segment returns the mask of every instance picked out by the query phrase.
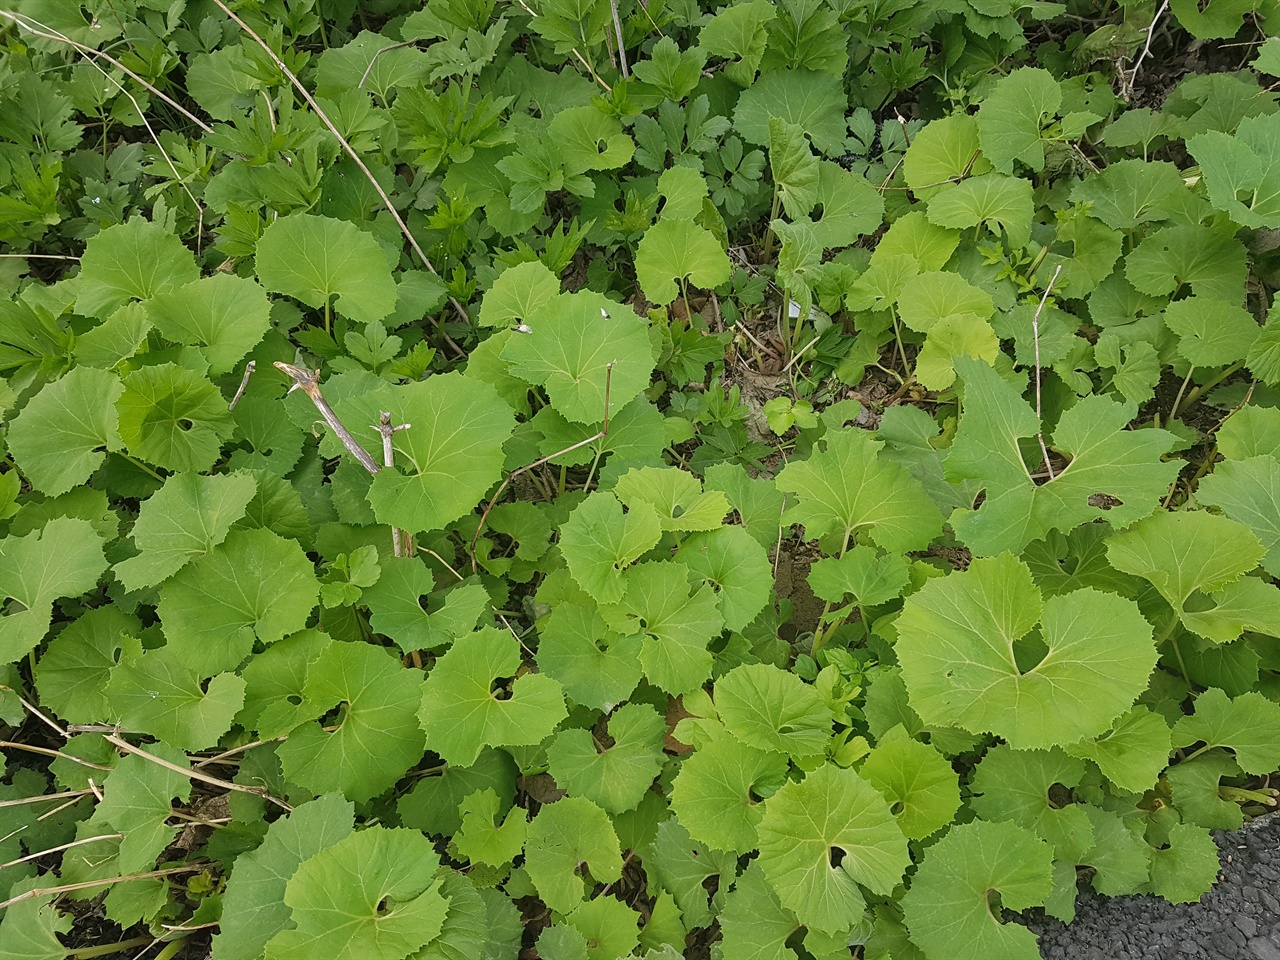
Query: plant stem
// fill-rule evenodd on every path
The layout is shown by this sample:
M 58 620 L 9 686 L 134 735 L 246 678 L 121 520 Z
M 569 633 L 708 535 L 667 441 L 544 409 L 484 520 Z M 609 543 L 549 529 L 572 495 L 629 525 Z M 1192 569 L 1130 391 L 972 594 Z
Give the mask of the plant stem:
M 1190 406 L 1194 403 L 1209 390 L 1216 386 L 1224 380 L 1244 367 L 1245 361 L 1238 361 L 1227 368 L 1218 375 L 1205 383 L 1193 389 L 1187 396 L 1183 403 L 1175 405 L 1175 414 L 1185 408 Z
M 331 320 L 331 298 L 327 297 L 326 296 L 324 308 L 324 315 L 325 331 L 328 336 L 332 337 Z
M 153 477 L 155 479 L 163 483 L 165 478 L 149 466 L 126 453 L 118 452 L 121 457 L 139 469 Z
M 89 960 L 93 958 L 100 957 L 154 943 L 154 937 L 138 937 L 130 940 L 79 949 L 68 954 L 69 960 Z

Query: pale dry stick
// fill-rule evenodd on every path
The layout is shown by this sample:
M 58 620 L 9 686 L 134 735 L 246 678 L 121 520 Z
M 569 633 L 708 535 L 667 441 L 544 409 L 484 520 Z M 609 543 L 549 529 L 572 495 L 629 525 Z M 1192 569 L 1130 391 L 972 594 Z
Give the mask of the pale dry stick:
M 799 351 L 795 353 L 791 359 L 780 373 L 788 373 L 794 364 L 801 359 L 806 351 L 817 343 L 822 335 L 820 334 L 813 338 Z
M 579 61 L 588 71 L 591 75 L 592 79 L 602 87 L 607 92 L 612 93 L 612 88 L 601 78 L 596 73 L 590 64 L 580 52 L 575 47 L 571 51 Z M 515 0 L 529 15 L 535 18 L 539 16 L 536 11 L 529 7 L 525 0 Z M 214 1 L 221 5 L 221 0 Z
M 370 474 L 378 473 L 381 467 L 361 444 L 354 438 L 334 412 L 321 393 L 319 387 L 319 371 L 313 371 L 281 361 L 275 361 L 274 366 L 292 378 L 293 382 L 288 391 L 301 389 L 312 402 L 343 445 Z
M 41 755 L 64 759 L 91 768 L 109 772 L 112 768 L 94 763 L 56 750 L 12 741 L 0 741 L 0 747 L 7 747 Z
M 246 365 L 242 380 L 235 394 L 228 407 L 229 411 L 233 411 L 243 396 L 247 387 L 250 378 L 256 367 L 256 361 L 250 360 Z
M 121 750 L 138 755 L 151 762 L 184 776 L 228 790 L 256 795 L 277 805 L 287 812 L 291 812 L 293 807 L 285 801 L 276 797 L 264 788 L 246 786 L 205 774 L 193 768 L 184 768 L 140 748 L 114 735 L 106 734 L 104 738 Z
M 104 796 L 101 787 L 96 783 L 92 777 L 88 777 L 87 782 L 90 790 L 98 802 L 100 803 L 104 801 Z
M 439 276 L 438 272 L 426 255 L 387 193 L 359 155 L 299 79 L 261 37 L 229 8 L 223 0 L 212 1 L 262 48 L 305 100 L 365 176 L 396 223 L 402 233 L 427 269 L 435 275 Z M 450 296 L 449 300 L 464 323 L 470 323 L 470 316 L 456 297 Z M 465 355 L 461 348 L 443 330 L 442 325 L 438 325 L 442 336 L 459 355 Z
M 0 253 L 0 259 L 39 259 L 56 260 L 79 261 L 81 258 L 77 256 L 67 255 L 28 254 Z
M 1039 319 L 1048 297 L 1062 269 L 1062 265 L 1058 264 L 1051 278 L 1037 307 L 1032 319 L 1034 343 L 1035 363 L 1035 385 L 1036 415 L 1038 425 L 1037 438 L 1044 460 L 1045 466 L 1051 482 L 1055 476 L 1040 424 L 1041 418 L 1041 369 L 1039 335 Z
M 135 880 L 156 878 L 185 873 L 192 873 L 206 869 L 207 863 L 202 862 L 197 864 L 188 864 L 184 866 L 133 874 L 105 878 L 45 888 L 32 889 L 0 903 L 0 910 L 24 901 L 41 897 L 112 885 L 117 883 Z
M 391 413 L 387 411 L 380 411 L 378 424 L 376 428 L 382 438 L 383 464 L 384 468 L 394 468 L 393 433 L 411 428 L 409 424 L 391 425 Z M 393 552 L 395 557 L 412 557 L 415 552 L 414 538 L 411 532 L 392 526 Z
M 80 839 L 24 856 L 0 865 L 0 870 L 37 859 L 43 856 L 54 853 L 61 852 L 74 847 L 102 840 L 123 839 L 125 835 L 120 833 L 115 833 Z
M 1147 37 L 1143 48 L 1127 81 L 1123 84 L 1122 97 L 1126 102 L 1131 98 L 1136 79 L 1143 62 L 1149 53 L 1155 30 L 1161 18 L 1169 6 L 1169 0 L 1164 0 L 1156 12 L 1147 30 Z
M 0 801 L 0 808 L 33 804 L 47 800 L 60 799 L 70 797 L 77 799 L 92 793 L 89 789 L 82 789 L 22 798 Z
M 202 760 L 194 764 L 195 768 L 217 763 L 235 755 L 260 746 L 283 741 L 287 738 L 282 736 L 268 740 L 254 741 L 222 752 L 216 755 Z
M 611 11 L 617 42 L 617 50 L 621 75 L 625 78 L 629 78 L 630 74 L 624 46 L 624 37 L 617 0 L 610 0 Z
M 512 472 L 501 483 L 497 491 L 487 505 L 481 516 L 469 548 L 473 573 L 478 572 L 478 568 L 475 550 L 479 536 L 491 511 L 514 478 L 566 454 L 595 442 L 608 436 L 610 412 L 610 401 L 612 370 L 617 360 L 606 363 L 606 377 L 604 407 L 604 417 L 601 430 L 591 436 Z
M 0 684 L 0 691 L 6 691 L 14 694 L 24 708 L 34 716 L 50 727 L 62 737 L 66 739 L 68 736 L 67 730 L 60 726 L 41 711 L 23 698 L 18 691 L 6 685 Z
M 0 17 L 4 17 L 31 33 L 43 38 L 67 44 L 88 57 L 100 57 L 108 62 L 185 116 L 205 133 L 213 133 L 213 128 L 164 93 L 105 52 L 83 45 L 35 19 L 24 15 L 15 14 L 9 11 L 0 10 Z M 37 29 L 30 24 L 34 23 L 45 29 Z M 52 31 L 47 33 L 43 30 Z
M 376 50 L 368 65 L 362 75 L 357 87 L 358 89 L 362 89 L 379 57 L 385 53 L 417 44 L 420 40 L 416 39 L 404 41 L 384 46 Z

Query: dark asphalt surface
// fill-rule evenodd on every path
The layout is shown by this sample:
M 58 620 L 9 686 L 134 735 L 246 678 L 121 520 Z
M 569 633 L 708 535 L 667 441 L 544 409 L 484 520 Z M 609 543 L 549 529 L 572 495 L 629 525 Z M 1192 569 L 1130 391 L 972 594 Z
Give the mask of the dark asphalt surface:
M 1220 850 L 1220 881 L 1198 903 L 1175 905 L 1153 896 L 1102 897 L 1087 891 L 1078 899 L 1076 920 L 1067 926 L 1035 909 L 1022 918 L 1039 937 L 1043 960 L 1280 960 L 1280 813 L 1257 819 L 1237 832 L 1214 834 Z

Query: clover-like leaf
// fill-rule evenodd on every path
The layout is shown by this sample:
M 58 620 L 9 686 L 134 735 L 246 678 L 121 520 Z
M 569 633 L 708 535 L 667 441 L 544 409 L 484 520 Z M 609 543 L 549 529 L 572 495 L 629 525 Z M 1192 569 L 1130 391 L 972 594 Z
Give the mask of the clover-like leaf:
M 637 396 L 649 385 L 654 357 L 645 324 L 630 306 L 619 304 L 591 291 L 563 294 L 532 311 L 527 319 L 532 332 L 509 340 L 502 354 L 514 373 L 534 384 L 545 387 L 557 411 L 565 418 L 579 423 L 595 423 L 604 419 L 606 398 L 612 408 L 620 408 Z
M 1039 960 L 1035 935 L 1017 923 L 1004 923 L 990 903 L 990 891 L 999 891 L 1001 906 L 1011 910 L 1021 910 L 1043 903 L 1052 889 L 1052 847 L 1018 824 L 977 821 L 955 827 L 928 851 L 903 901 L 904 917 L 913 940 L 929 960 L 985 960 L 996 956 L 1010 960 Z
M 897 625 L 899 637 L 895 646 L 912 705 L 926 723 L 960 727 L 975 733 L 993 732 L 1020 750 L 1071 743 L 1106 732 L 1145 688 L 1157 656 L 1150 626 L 1131 600 L 1087 588 L 1043 600 L 1025 564 L 1006 553 L 998 557 L 975 560 L 965 572 L 930 581 L 907 599 Z
M 265 955 L 270 960 L 300 960 L 322 955 L 377 958 L 410 956 L 434 938 L 442 928 L 449 904 L 439 891 L 444 878 L 438 877 L 439 857 L 428 838 L 415 830 L 374 826 L 350 834 L 301 863 L 285 887 L 284 896 L 294 927 L 279 932 L 266 944 Z
M 637 278 L 646 297 L 659 304 L 666 304 L 675 300 L 680 290 L 677 284 L 690 283 L 696 287 L 709 289 L 727 281 L 730 276 L 730 263 L 727 255 L 711 233 L 691 220 L 677 219 L 661 219 L 643 235 L 636 250 L 635 263 Z
M 327 795 L 298 806 L 288 815 L 272 822 L 261 845 L 238 855 L 234 875 L 227 883 L 223 901 L 237 918 L 237 923 L 224 925 L 213 938 L 212 953 L 219 960 L 254 960 L 262 956 L 266 943 L 290 922 L 291 908 L 283 901 L 287 883 L 301 864 L 352 833 L 354 805 L 335 795 Z
M 732 736 L 720 736 L 695 751 L 682 762 L 671 791 L 671 807 L 694 839 L 715 849 L 741 854 L 754 850 L 758 842 L 757 826 L 765 811 L 759 798 L 770 795 L 783 783 L 788 763 L 785 754 L 759 749 Z
M 618 840 L 608 816 L 597 806 L 586 798 L 568 797 L 542 807 L 530 825 L 525 854 L 525 867 L 543 901 L 554 910 L 566 914 L 583 899 L 584 885 L 579 870 L 584 864 L 592 881 L 607 882 L 620 878 L 623 865 Z
M 900 881 L 910 861 L 906 840 L 881 794 L 857 773 L 827 763 L 807 775 L 803 781 L 787 783 L 765 803 L 765 814 L 759 825 L 759 863 L 783 905 L 794 911 L 800 922 L 818 930 L 832 933 L 847 929 L 865 905 L 859 883 L 876 893 L 889 894 Z
M 793 461 L 783 468 L 776 480 L 777 489 L 798 495 L 798 503 L 786 511 L 782 522 L 804 524 L 807 537 L 813 539 L 830 536 L 849 542 L 856 536 L 865 534 L 887 550 L 903 552 L 924 547 L 941 529 L 941 515 L 915 479 L 903 468 L 878 454 L 882 445 L 867 431 L 847 430 L 828 434 L 826 449 L 814 452 L 806 461 Z
M 207 476 L 182 472 L 168 478 L 162 488 L 141 504 L 133 530 L 133 540 L 141 553 L 117 563 L 114 568 L 117 578 L 130 590 L 156 585 L 172 576 L 193 560 L 207 553 L 225 540 L 233 524 L 240 520 L 258 488 L 254 478 L 247 473 Z
M 1256 692 L 1247 692 L 1231 699 L 1220 688 L 1209 688 L 1196 699 L 1194 715 L 1182 717 L 1173 728 L 1173 745 L 1188 746 L 1202 740 L 1207 748 L 1222 746 L 1231 748 L 1241 768 L 1252 775 L 1271 772 L 1280 761 L 1280 706 Z
M 115 403 L 125 389 L 114 373 L 89 367 L 75 367 L 60 379 L 43 387 L 10 423 L 7 438 L 8 447 L 23 474 L 34 488 L 52 496 L 57 496 L 87 481 L 109 452 L 123 449 Z
M 227 373 L 260 341 L 270 327 L 270 304 L 264 291 L 253 281 L 222 272 L 158 295 L 146 303 L 147 316 L 155 331 L 172 343 L 196 346 L 209 363 L 210 373 L 215 376 Z
M 220 456 L 222 443 L 231 437 L 234 427 L 225 399 L 214 385 L 195 371 L 173 362 L 140 368 L 125 379 L 124 390 L 115 403 L 119 418 L 119 433 L 130 453 L 167 470 L 203 472 L 211 468 Z
M 106 566 L 102 538 L 88 520 L 60 517 L 48 521 L 41 529 L 20 537 L 10 536 L 0 541 L 0 599 L 9 601 L 0 622 L 0 663 L 8 663 L 24 657 L 43 639 L 51 623 L 54 601 L 62 597 L 74 597 L 93 589 Z
M 860 775 L 879 791 L 894 812 L 899 825 L 907 839 L 919 840 L 930 836 L 951 822 L 960 806 L 959 786 L 955 771 L 935 747 L 911 738 L 902 726 L 897 726 L 879 740 L 859 769 Z
M 255 261 L 258 280 L 270 291 L 288 295 L 314 308 L 322 308 L 331 297 L 336 297 L 334 305 L 337 311 L 361 324 L 381 320 L 395 309 L 397 293 L 386 258 L 374 237 L 349 221 L 308 214 L 296 213 L 274 220 L 263 232 L 257 243 Z
M 131 300 L 145 300 L 195 280 L 199 275 L 194 256 L 171 230 L 160 224 L 135 218 L 103 230 L 87 242 L 76 281 L 77 290 L 76 311 L 85 316 L 106 318 L 119 306 Z
M 1086 397 L 1060 417 L 1051 446 L 1072 456 L 1072 461 L 1047 482 L 1037 485 L 1020 449 L 1019 439 L 1034 437 L 1040 427 L 1031 406 L 985 362 L 956 357 L 955 364 L 966 385 L 964 415 L 945 465 L 948 480 L 978 480 L 985 488 L 985 500 L 978 509 L 954 513 L 951 523 L 957 535 L 976 555 L 991 555 L 1006 550 L 1019 551 L 1052 530 L 1067 532 L 1090 519 L 1103 518 L 1122 526 L 1149 514 L 1163 497 L 1179 466 L 1159 459 L 1173 445 L 1173 436 L 1162 430 L 1125 431 L 1136 409 L 1097 395 Z
M 427 745 L 451 764 L 472 765 L 484 746 L 518 746 L 539 744 L 566 715 L 563 693 L 559 683 L 544 674 L 529 673 L 516 677 L 521 664 L 519 642 L 509 632 L 489 627 L 458 639 L 437 662 L 422 687 L 418 717 L 427 737 Z M 501 687 L 510 681 L 509 693 Z
M 374 645 L 336 642 L 325 649 L 318 660 L 309 665 L 302 697 L 310 705 L 313 718 L 341 707 L 336 725 L 308 721 L 292 730 L 278 752 L 286 778 L 319 794 L 336 791 L 359 803 L 370 799 L 390 788 L 423 754 L 423 736 L 415 715 L 419 701 L 420 674 L 403 668 L 397 657 Z
M 629 703 L 617 709 L 608 719 L 608 734 L 614 745 L 599 748 L 589 730 L 572 728 L 559 731 L 547 746 L 548 769 L 558 785 L 572 795 L 586 797 L 613 816 L 632 809 L 638 804 L 663 765 L 663 738 L 667 728 L 664 720 L 652 707 L 641 703 Z

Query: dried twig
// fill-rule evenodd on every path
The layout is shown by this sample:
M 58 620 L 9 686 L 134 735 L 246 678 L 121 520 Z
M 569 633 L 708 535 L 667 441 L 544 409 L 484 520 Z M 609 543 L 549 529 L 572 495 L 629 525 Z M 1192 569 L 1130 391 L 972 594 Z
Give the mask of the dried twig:
M 117 883 L 141 879 L 156 878 L 185 873 L 191 873 L 205 870 L 210 864 L 202 862 L 178 867 L 120 876 L 109 877 L 76 883 L 29 890 L 0 903 L 0 910 L 24 901 L 41 897 L 112 885 Z
M 256 361 L 250 360 L 246 365 L 242 380 L 235 394 L 228 407 L 229 411 L 233 411 L 241 399 L 247 387 L 250 378 L 256 367 Z
M 381 467 L 361 444 L 354 438 L 334 412 L 321 393 L 319 387 L 319 371 L 313 371 L 277 360 L 273 365 L 291 377 L 294 382 L 289 391 L 300 388 L 311 400 L 326 422 L 344 446 L 370 474 L 378 473 Z
M 60 852 L 78 846 L 102 840 L 123 839 L 125 835 L 120 833 L 115 833 L 84 838 L 66 843 L 21 857 L 0 865 L 0 870 L 26 862 L 38 859 L 49 854 Z
M 630 74 L 625 51 L 625 45 L 623 29 L 621 22 L 617 0 L 610 0 L 611 11 L 617 40 L 617 49 L 620 71 L 624 78 L 629 78 Z
M 591 436 L 514 471 L 505 478 L 483 512 L 481 516 L 469 548 L 473 573 L 477 572 L 478 568 L 475 550 L 478 539 L 491 511 L 514 478 L 568 453 L 607 437 L 609 428 L 611 382 L 612 370 L 616 361 L 611 361 L 606 366 L 606 377 L 604 411 L 604 417 L 601 430 Z
M 288 812 L 292 811 L 292 806 L 285 801 L 274 796 L 265 788 L 247 786 L 218 778 L 193 768 L 185 768 L 136 746 L 113 734 L 105 734 L 104 739 L 123 751 L 138 755 L 151 762 L 184 776 L 232 791 L 246 793 L 258 796 L 275 804 Z
M 9 741 L 0 741 L 0 747 L 16 749 L 41 755 L 64 759 L 91 768 L 109 772 L 113 768 L 94 763 L 65 753 L 61 751 L 32 745 Z
M 1122 83 L 1121 98 L 1127 102 L 1131 99 L 1138 74 L 1143 62 L 1149 53 L 1156 27 L 1169 5 L 1169 0 L 1164 0 L 1156 12 L 1148 28 L 1145 44 L 1127 80 L 1122 77 Z
M 1039 319 L 1048 297 L 1062 269 L 1062 265 L 1058 264 L 1035 311 L 1032 321 L 1033 329 L 1035 360 L 1035 387 L 1036 415 L 1038 427 L 1037 432 L 1037 437 L 1049 479 L 1054 480 L 1055 476 L 1043 435 L 1041 424 L 1041 370 L 1039 336 Z
M 394 450 L 392 441 L 393 433 L 411 428 L 409 423 L 391 426 L 391 412 L 381 411 L 377 428 L 382 439 L 383 457 L 383 467 L 394 468 Z M 413 534 L 406 530 L 392 526 L 393 554 L 397 557 L 412 557 L 416 551 Z

